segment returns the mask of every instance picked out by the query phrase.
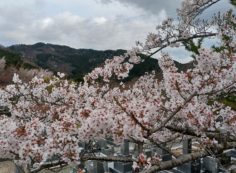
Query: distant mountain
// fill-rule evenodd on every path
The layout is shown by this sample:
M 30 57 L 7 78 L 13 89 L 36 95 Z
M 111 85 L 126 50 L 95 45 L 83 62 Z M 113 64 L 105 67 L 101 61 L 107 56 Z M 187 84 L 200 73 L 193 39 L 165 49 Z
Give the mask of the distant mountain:
M 114 56 L 118 56 L 123 54 L 127 51 L 122 49 L 114 50 L 108 50 L 100 51 L 102 50 L 82 49 L 76 49 L 66 46 L 49 44 L 41 43 L 37 43 L 33 45 L 23 45 L 25 44 L 18 45 L 14 45 L 7 48 L 16 53 L 21 54 L 24 60 L 42 68 L 50 70 L 54 72 L 59 72 L 57 71 L 63 72 L 67 74 L 72 78 L 76 80 L 80 81 L 84 75 L 91 71 L 96 67 L 102 65 L 106 59 L 111 58 Z M 147 58 L 143 63 L 136 65 L 132 71 L 131 70 L 130 76 L 128 80 L 134 77 L 140 76 L 144 74 L 145 72 L 154 70 L 160 73 L 160 68 L 159 68 L 157 60 L 151 58 Z M 181 64 L 176 61 L 176 65 L 182 70 L 185 70 L 193 66 L 190 64 Z M 146 56 L 142 55 L 143 59 Z
M 124 54 L 126 50 L 118 50 L 114 51 L 112 50 L 100 51 L 89 49 L 74 49 L 67 46 L 39 43 L 32 45 L 14 45 L 7 48 L 10 50 L 21 54 L 24 60 L 29 61 L 35 65 L 43 68 L 48 69 L 54 72 L 59 72 L 57 71 L 63 72 L 67 74 L 74 79 L 80 80 L 84 75 L 91 71 L 96 67 L 104 62 L 108 58 L 118 55 Z
M 0 46 L 0 86 L 3 86 L 11 83 L 12 82 L 12 78 L 14 74 L 14 73 L 18 73 L 20 76 L 22 80 L 27 81 L 33 76 L 33 72 L 35 72 L 35 73 L 40 71 L 38 68 L 29 62 L 23 60 L 23 57 L 18 53 L 13 52 L 3 46 Z M 41 72 L 43 71 L 44 73 L 43 69 Z
M 16 68 L 21 68 L 30 69 L 35 68 L 32 64 L 27 62 L 28 61 L 23 61 L 23 58 L 20 53 L 13 52 L 7 48 L 6 48 L 2 46 L 0 46 L 0 59 L 4 58 L 6 62 L 6 68 L 12 66 L 14 66 Z

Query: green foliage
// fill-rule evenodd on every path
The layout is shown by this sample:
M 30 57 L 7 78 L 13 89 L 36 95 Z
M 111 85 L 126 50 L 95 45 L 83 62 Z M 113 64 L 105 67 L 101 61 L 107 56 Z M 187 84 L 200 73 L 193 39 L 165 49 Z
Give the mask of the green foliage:
M 236 6 L 236 0 L 230 0 L 230 3 L 235 6 Z
M 16 54 L 6 50 L 2 49 L 0 49 L 0 58 L 5 58 L 6 62 L 6 67 L 10 66 L 12 65 L 17 67 L 18 68 L 20 67 L 23 62 L 19 54 Z
M 77 74 L 71 75 L 71 79 L 76 82 L 83 82 L 84 80 L 83 79 L 83 75 L 79 73 L 75 73 Z
M 104 63 L 106 59 L 112 58 L 114 56 L 118 56 L 122 55 L 127 51 L 122 50 L 112 51 L 114 50 L 99 51 L 88 49 L 81 49 L 74 53 L 73 52 L 73 51 L 65 53 L 67 54 L 67 58 L 59 57 L 58 58 L 63 62 L 71 65 L 73 69 L 71 73 L 71 77 L 74 78 L 78 78 L 78 80 L 82 76 L 88 73 L 94 69 L 94 68 L 99 66 L 103 64 Z
M 220 100 L 221 103 L 225 104 L 225 105 L 230 107 L 234 110 L 236 111 L 236 96 L 232 95 L 229 96 Z
M 145 55 L 141 55 L 141 57 L 144 61 L 139 64 L 135 64 L 133 70 L 132 68 L 129 74 L 129 77 L 122 81 L 124 82 L 128 81 L 134 78 L 139 77 L 145 74 L 145 73 L 155 71 L 157 75 L 158 74 L 162 73 L 161 72 L 161 70 L 158 64 L 158 61 L 155 59 L 150 58 L 146 58 Z
M 185 46 L 185 49 L 193 53 L 192 57 L 194 58 L 195 55 L 199 55 L 199 50 L 201 47 L 202 43 L 204 39 L 205 38 L 200 38 L 195 40 L 197 41 L 195 43 L 194 40 L 190 39 L 186 41 L 183 41 L 183 45 Z
M 23 61 L 21 55 L 17 53 L 12 52 L 8 50 L 2 49 L 0 49 L 0 59 L 3 58 L 5 59 L 6 63 L 6 68 L 12 66 L 16 67 L 17 69 L 20 68 L 29 69 L 33 69 L 35 68 L 32 64 L 26 63 Z
M 236 96 L 231 94 L 231 95 L 224 97 L 226 96 L 221 96 L 221 97 L 214 100 L 215 99 L 209 99 L 208 101 L 208 105 L 210 105 L 214 104 L 214 101 L 217 101 L 224 104 L 225 106 L 229 106 L 230 107 L 234 110 L 236 110 Z
M 105 60 L 117 56 L 123 55 L 126 51 L 121 49 L 115 50 L 109 50 L 101 51 L 89 49 L 75 49 L 65 46 L 56 45 L 39 43 L 32 45 L 19 45 L 10 47 L 10 49 L 19 52 L 25 52 L 26 57 L 34 63 L 41 67 L 41 68 L 48 69 L 53 72 L 64 72 L 68 74 L 68 78 L 73 80 L 77 82 L 82 82 L 84 75 L 92 71 L 96 67 L 104 65 Z M 129 81 L 134 78 L 144 75 L 147 72 L 155 71 L 158 76 L 161 77 L 161 70 L 156 59 L 148 58 L 144 55 L 140 55 L 144 61 L 142 63 L 134 65 L 134 68 L 130 71 L 130 75 L 123 82 Z M 182 71 L 186 70 L 186 68 L 191 68 L 193 65 L 183 65 L 176 62 L 177 67 Z M 35 55 L 35 58 L 27 57 L 27 53 L 30 55 Z M 68 67 L 67 72 L 63 67 L 63 65 Z M 198 47 L 200 47 L 201 41 L 200 39 L 198 42 Z M 194 43 L 190 43 L 194 50 Z M 116 81 L 116 78 L 111 80 Z
M 213 50 L 219 53 L 225 50 L 227 48 L 223 46 L 218 46 L 218 47 L 214 45 L 212 47 Z
M 27 63 L 23 63 L 21 66 L 22 68 L 30 70 L 31 69 L 35 69 L 36 67 L 31 64 Z
M 50 69 L 50 66 L 48 66 L 48 63 L 47 63 L 49 59 L 51 56 L 51 54 L 40 54 L 36 56 L 36 60 L 37 66 L 38 64 L 41 68 L 46 69 Z
M 54 87 L 53 85 L 50 85 L 46 87 L 47 92 L 50 94 L 51 94 Z
M 101 51 L 89 49 L 77 49 L 71 48 L 67 46 L 56 45 L 40 43 L 37 43 L 33 45 L 16 45 L 8 48 L 14 51 L 25 54 L 25 58 L 35 64 L 44 69 L 48 69 L 53 72 L 64 72 L 72 79 L 76 81 L 83 81 L 83 76 L 92 71 L 96 67 L 103 65 L 106 59 L 112 58 L 114 56 L 118 56 L 123 55 L 126 51 L 121 49 L 117 50 L 109 50 Z

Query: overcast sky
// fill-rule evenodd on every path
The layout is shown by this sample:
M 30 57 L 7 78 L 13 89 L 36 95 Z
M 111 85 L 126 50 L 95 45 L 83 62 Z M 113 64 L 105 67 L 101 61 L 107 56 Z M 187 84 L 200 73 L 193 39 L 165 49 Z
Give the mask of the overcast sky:
M 156 25 L 169 15 L 173 17 L 176 13 L 176 8 L 180 6 L 182 0 L 0 0 L 0 44 L 7 46 L 14 44 L 33 44 L 37 42 L 42 42 L 66 45 L 76 48 L 109 49 L 115 49 L 119 48 L 128 49 L 135 45 L 135 41 L 139 40 L 143 42 L 148 32 L 153 32 Z M 223 0 L 223 3 L 214 8 L 228 8 L 229 6 L 227 0 Z

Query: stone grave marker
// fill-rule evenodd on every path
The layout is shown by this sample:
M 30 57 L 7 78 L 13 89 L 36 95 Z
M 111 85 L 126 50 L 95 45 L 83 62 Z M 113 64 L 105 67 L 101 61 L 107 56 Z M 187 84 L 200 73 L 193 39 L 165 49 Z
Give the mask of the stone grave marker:
M 177 168 L 179 170 L 186 173 L 200 173 L 201 171 L 201 161 L 199 158 L 198 160 L 192 161 L 189 162 L 182 165 Z M 192 151 L 192 140 L 189 138 L 183 140 L 183 144 L 181 145 L 183 145 L 182 152 L 184 154 L 190 154 Z
M 114 168 L 110 168 L 110 172 L 115 173 L 131 173 L 132 171 L 132 163 L 126 163 L 118 162 L 114 162 Z M 126 138 L 123 142 L 123 143 L 121 147 L 121 154 L 119 155 L 128 157 L 130 156 L 129 151 L 129 142 Z
M 209 156 L 208 156 L 204 158 L 203 159 L 203 168 L 204 170 L 209 172 L 212 173 L 218 173 L 218 168 L 219 168 L 217 159 Z

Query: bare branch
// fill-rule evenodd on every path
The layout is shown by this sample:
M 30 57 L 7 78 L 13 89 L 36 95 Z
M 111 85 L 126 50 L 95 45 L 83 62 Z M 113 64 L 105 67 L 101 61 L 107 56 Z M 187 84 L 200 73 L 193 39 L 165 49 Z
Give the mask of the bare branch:
M 30 173 L 37 173 L 42 170 L 45 169 L 47 169 L 58 166 L 62 166 L 63 167 L 68 165 L 69 164 L 63 161 L 55 161 L 57 162 L 52 162 L 46 163 L 40 166 L 39 168 L 30 170 Z
M 127 157 L 115 156 L 107 156 L 103 157 L 99 156 L 92 156 L 90 155 L 86 156 L 86 155 L 82 157 L 81 160 L 85 161 L 89 160 L 104 161 L 109 161 L 122 162 L 126 162 L 124 163 L 128 162 L 132 162 L 137 161 L 131 158 L 133 157 L 129 156 Z
M 142 171 L 141 173 L 152 173 L 158 171 L 171 169 L 175 167 L 183 164 L 189 161 L 192 161 L 197 159 L 203 157 L 207 156 L 209 154 L 205 151 L 200 151 L 200 152 L 188 154 L 180 156 L 178 159 L 162 162 L 158 165 L 152 166 L 150 169 Z
M 192 100 L 192 98 L 196 96 L 197 94 L 195 93 L 191 95 L 190 95 L 181 106 L 177 107 L 175 111 L 174 111 L 162 122 L 160 126 L 152 130 L 151 129 L 151 134 L 156 132 L 163 128 L 180 110 L 188 103 Z
M 174 160 L 173 160 L 162 162 L 157 165 L 152 166 L 150 169 L 142 171 L 141 173 L 153 173 L 158 171 L 171 169 L 175 167 L 179 166 L 190 161 L 196 160 L 200 158 L 202 158 L 206 156 L 211 155 L 205 150 L 203 151 L 196 152 L 189 154 L 183 155 Z M 232 143 L 227 143 L 227 147 L 223 147 L 222 145 L 217 146 L 217 152 L 221 153 L 224 149 L 228 149 L 236 147 L 236 142 Z
M 161 46 L 155 51 L 151 53 L 148 55 L 146 56 L 150 57 L 161 51 L 163 49 L 167 47 L 172 44 L 179 43 L 177 42 L 182 42 L 197 38 L 203 38 L 212 37 L 217 35 L 217 33 L 207 33 L 205 34 L 199 34 L 201 35 L 196 34 L 192 36 L 187 38 L 183 38 L 177 39 L 173 41 L 168 42 L 165 44 Z
M 177 158 L 177 155 L 174 153 L 169 149 L 165 147 L 161 144 L 160 144 L 153 139 L 151 138 L 149 138 L 150 143 L 151 142 L 159 148 L 170 154 L 176 158 Z
M 117 99 L 117 98 L 114 97 L 114 99 L 117 104 L 125 113 L 131 117 L 131 119 L 133 119 L 135 123 L 139 125 L 142 129 L 147 131 L 148 132 L 151 130 L 149 129 L 142 124 L 135 116 L 132 112 L 130 113 L 125 109 Z

